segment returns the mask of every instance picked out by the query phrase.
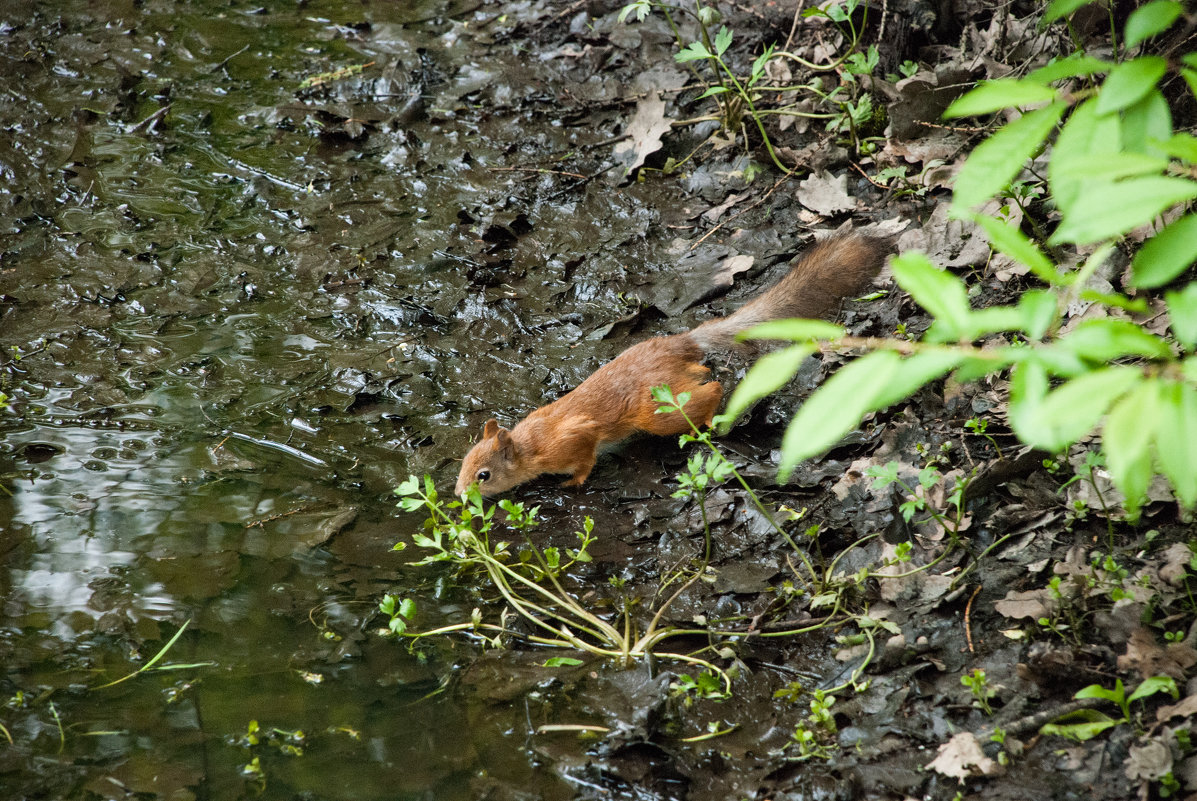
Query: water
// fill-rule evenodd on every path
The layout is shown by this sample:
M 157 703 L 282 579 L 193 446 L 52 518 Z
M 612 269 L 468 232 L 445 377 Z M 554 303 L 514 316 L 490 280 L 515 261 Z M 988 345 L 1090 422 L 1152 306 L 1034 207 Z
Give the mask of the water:
M 553 66 L 528 65 L 514 49 L 482 47 L 502 32 L 493 11 L 468 2 L 185 3 L 152 0 L 9 5 L 0 10 L 4 84 L 0 107 L 0 342 L 3 346 L 0 535 L 0 717 L 13 743 L 0 743 L 0 782 L 7 797 L 291 798 L 476 798 L 488 788 L 516 788 L 540 798 L 569 797 L 571 789 L 529 745 L 524 703 L 496 703 L 472 689 L 462 670 L 479 652 L 469 642 L 432 643 L 412 651 L 378 635 L 377 601 L 388 591 L 417 597 L 434 618 L 467 614 L 470 601 L 389 549 L 420 521 L 395 515 L 389 490 L 408 474 L 430 472 L 451 483 L 453 463 L 488 410 L 529 408 L 543 396 L 543 383 L 574 384 L 605 354 L 601 347 L 566 365 L 583 319 L 613 319 L 622 303 L 602 279 L 619 276 L 646 223 L 635 197 L 588 185 L 544 201 L 534 196 L 560 184 L 490 168 L 570 151 L 580 134 L 528 109 L 544 102 L 532 76 Z M 189 627 L 160 664 L 189 666 L 99 687 L 143 667 L 185 623 Z M 309 92 L 297 88 L 306 77 L 359 65 L 360 74 Z M 523 372 L 530 342 L 545 360 Z

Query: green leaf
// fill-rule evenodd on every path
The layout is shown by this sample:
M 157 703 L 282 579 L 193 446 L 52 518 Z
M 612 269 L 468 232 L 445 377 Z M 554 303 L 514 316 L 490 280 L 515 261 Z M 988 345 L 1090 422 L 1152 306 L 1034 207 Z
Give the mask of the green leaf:
M 1153 475 L 1151 456 L 1149 445 L 1156 436 L 1159 419 L 1157 415 L 1159 404 L 1158 388 L 1155 381 L 1144 380 L 1110 409 L 1102 434 L 1102 443 L 1108 469 L 1114 483 L 1126 498 L 1126 507 L 1131 519 L 1135 519 Z
M 1197 164 L 1197 138 L 1187 133 L 1176 133 L 1165 142 L 1154 142 L 1155 146 L 1162 152 L 1171 157 L 1179 159 L 1191 164 Z
M 953 377 L 955 381 L 961 384 L 966 384 L 1005 369 L 1017 361 L 1016 354 L 1024 353 L 1026 348 L 995 348 L 987 351 L 988 358 L 966 358 L 962 360 Z
M 1055 293 L 1047 290 L 1032 290 L 1023 293 L 1019 300 L 1019 309 L 1023 318 L 1023 330 L 1032 342 L 1041 339 L 1059 318 L 1059 299 Z
M 969 323 L 969 327 L 965 339 L 974 340 L 987 334 L 1004 331 L 1022 331 L 1024 318 L 1018 307 L 1008 306 L 994 306 L 972 312 Z
M 1164 153 L 1157 145 L 1171 139 L 1173 132 L 1171 111 L 1168 102 L 1160 91 L 1154 89 L 1142 99 L 1122 112 L 1122 138 L 1123 148 L 1128 151 L 1163 157 Z
M 1181 67 L 1180 72 L 1190 90 L 1191 94 L 1197 97 L 1197 69 L 1186 67 Z
M 721 56 L 728 48 L 731 44 L 733 39 L 733 34 L 727 26 L 722 26 L 716 35 L 715 42 L 716 53 Z
M 908 397 L 924 385 L 942 376 L 954 368 L 964 360 L 964 354 L 953 350 L 935 350 L 921 351 L 903 360 L 900 367 L 893 377 L 872 400 L 872 410 L 881 410 Z
M 1180 178 L 1164 177 L 1143 177 L 1114 182 L 1086 182 L 1084 188 L 1049 241 L 1055 243 L 1088 244 L 1117 236 L 1149 222 L 1156 216 L 1174 205 L 1197 197 L 1197 182 Z
M 753 84 L 764 75 L 764 68 L 773 55 L 774 46 L 770 44 L 754 60 L 750 72 Z
M 1076 723 L 1052 723 L 1042 726 L 1039 731 L 1044 735 L 1055 735 L 1078 741 L 1086 741 L 1095 737 L 1107 729 L 1118 725 L 1119 721 L 1095 710 L 1083 710 L 1075 715 L 1089 719 L 1084 722 Z
M 1060 131 L 1050 157 L 1048 175 L 1052 193 L 1057 205 L 1065 215 L 1070 213 L 1073 203 L 1082 193 L 1082 180 L 1074 175 L 1091 163 L 1099 163 L 1115 156 L 1121 152 L 1122 132 L 1120 120 L 1115 116 L 1099 117 L 1096 112 L 1096 99 L 1090 99 L 1080 104 L 1073 112 Z
M 1141 288 L 1155 288 L 1171 282 L 1197 260 L 1197 214 L 1189 214 L 1172 222 L 1156 235 L 1145 242 L 1135 255 L 1132 264 L 1132 284 Z
M 544 661 L 544 666 L 548 667 L 578 666 L 584 664 L 582 660 L 570 657 L 552 657 Z
M 1129 703 L 1161 692 L 1169 694 L 1174 699 L 1179 699 L 1179 693 L 1174 679 L 1165 675 L 1156 675 L 1146 679 L 1137 686 L 1127 699 Z
M 1163 173 L 1169 166 L 1169 160 L 1163 157 L 1150 156 L 1143 153 L 1127 151 L 1103 156 L 1100 161 L 1094 160 L 1078 163 L 1069 170 L 1069 176 L 1078 180 L 1113 180 L 1142 175 L 1157 175 Z
M 766 354 L 755 363 L 736 387 L 729 401 L 724 415 L 732 421 L 739 417 L 745 410 L 758 400 L 785 385 L 794 375 L 803 361 L 817 350 L 817 346 L 813 344 L 799 344 Z
M 1042 18 L 1041 25 L 1045 26 L 1063 17 L 1070 15 L 1082 7 L 1088 4 L 1091 0 L 1053 0 L 1049 5 Z
M 1103 364 L 1125 356 L 1140 356 L 1148 358 L 1170 358 L 1171 352 L 1165 341 L 1149 333 L 1131 321 L 1112 318 L 1105 318 L 1084 321 L 1057 342 L 1059 348 L 1091 362 Z
M 789 340 L 799 342 L 813 340 L 833 340 L 842 337 L 845 332 L 843 327 L 820 320 L 784 319 L 766 322 L 741 332 L 736 339 Z
M 1112 68 L 1100 91 L 1097 100 L 1097 114 L 1105 115 L 1129 107 L 1143 98 L 1156 87 L 1157 83 L 1167 70 L 1167 61 L 1160 56 L 1150 55 L 1123 62 Z
M 915 301 L 932 315 L 936 321 L 946 327 L 948 337 L 959 338 L 968 328 L 971 311 L 964 283 L 954 275 L 933 265 L 924 255 L 914 252 L 901 254 L 892 260 L 892 268 L 895 279 L 901 288 L 908 292 Z
M 1005 188 L 1023 168 L 1024 163 L 1037 152 L 1068 106 L 1064 103 L 1057 102 L 1028 113 L 1004 126 L 975 148 L 956 177 L 954 186 L 953 209 L 958 216 L 965 216 L 970 209 L 984 202 Z
M 1165 292 L 1165 297 L 1169 313 L 1171 330 L 1176 338 L 1188 351 L 1192 351 L 1197 344 L 1197 282 L 1189 282 L 1182 290 Z
M 713 54 L 709 51 L 703 43 L 699 41 L 691 42 L 686 48 L 681 50 L 674 56 L 676 61 L 682 63 L 690 61 L 714 58 Z
M 988 114 L 1010 107 L 1023 107 L 1056 100 L 1056 91 L 1042 83 L 1025 80 L 1008 78 L 983 82 L 974 89 L 954 101 L 946 110 L 943 115 L 947 119 Z
M 1028 267 L 1037 277 L 1048 283 L 1059 283 L 1060 277 L 1056 268 L 1035 244 L 1020 231 L 1018 227 L 989 216 L 977 214 L 971 217 L 985 231 L 993 249 Z
M 1098 684 L 1089 685 L 1074 694 L 1074 698 L 1078 700 L 1091 698 L 1107 700 L 1117 705 L 1121 706 L 1126 699 L 1124 686 L 1121 680 L 1117 678 L 1114 689 L 1107 689 Z
M 703 99 L 714 95 L 726 93 L 726 92 L 731 91 L 726 87 L 720 85 L 716 85 L 710 87 L 700 95 L 697 99 Z
M 1190 356 L 1181 361 L 1181 369 L 1185 379 L 1197 385 L 1197 356 Z
M 1097 73 L 1108 72 L 1115 64 L 1091 56 L 1079 53 L 1074 53 L 1066 57 L 1052 62 L 1028 74 L 1026 80 L 1045 84 L 1066 78 L 1091 75 Z
M 787 428 L 782 441 L 782 459 L 778 476 L 783 483 L 788 479 L 794 467 L 804 459 L 824 453 L 859 425 L 865 414 L 874 407 L 874 399 L 883 393 L 900 368 L 902 359 L 893 351 L 875 351 L 847 364 L 828 379 L 800 408 Z
M 1164 31 L 1172 25 L 1182 12 L 1181 5 L 1173 0 L 1154 0 L 1136 9 L 1127 19 L 1124 36 L 1126 48 L 1131 48 L 1148 38 Z
M 414 618 L 417 611 L 417 606 L 415 601 L 411 599 L 405 599 L 400 602 L 398 609 L 398 614 L 407 619 L 410 620 Z
M 1160 399 L 1159 419 L 1155 429 L 1155 443 L 1162 473 L 1170 480 L 1176 496 L 1183 506 L 1192 509 L 1197 503 L 1197 388 L 1185 383 L 1166 381 L 1160 383 L 1159 391 Z
M 1124 309 L 1133 314 L 1148 315 L 1149 306 L 1145 297 L 1131 298 L 1116 292 L 1104 293 L 1089 289 L 1084 289 L 1079 294 L 1080 300 L 1099 303 L 1112 308 Z
M 1025 443 L 1053 452 L 1060 451 L 1090 432 L 1114 402 L 1142 378 L 1139 369 L 1128 367 L 1112 367 L 1087 373 L 1064 383 L 1037 402 L 1024 402 L 1021 398 L 1016 402 L 1013 387 L 1010 405 L 1010 418 L 1013 429 Z

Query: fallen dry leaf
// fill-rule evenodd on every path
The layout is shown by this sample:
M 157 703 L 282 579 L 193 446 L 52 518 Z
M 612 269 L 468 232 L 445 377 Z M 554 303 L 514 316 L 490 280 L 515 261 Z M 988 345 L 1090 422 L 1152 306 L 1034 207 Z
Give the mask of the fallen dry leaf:
M 624 164 L 624 175 L 629 174 L 643 164 L 646 158 L 661 147 L 661 137 L 669 131 L 674 120 L 664 116 L 665 104 L 655 91 L 638 102 L 636 111 L 629 123 L 626 132 L 628 138 L 617 144 L 613 154 L 615 159 Z
M 1181 586 L 1185 577 L 1189 563 L 1194 554 L 1187 543 L 1175 543 L 1165 550 L 1161 555 L 1164 561 L 1158 572 L 1162 580 L 1173 586 Z
M 1049 616 L 1050 612 L 1054 607 L 1054 600 L 1047 589 L 1039 589 L 1022 592 L 1008 591 L 1004 599 L 994 603 L 995 610 L 1006 617 L 1018 619 L 1023 618 L 1030 618 L 1037 621 L 1040 617 Z
M 799 188 L 796 194 L 797 198 L 802 205 L 824 216 L 831 216 L 838 212 L 853 210 L 856 206 L 856 200 L 846 191 L 847 175 L 833 176 L 825 172 L 814 174 L 799 183 Z
M 1127 644 L 1127 651 L 1117 659 L 1117 666 L 1120 671 L 1135 671 L 1144 679 L 1158 675 L 1167 675 L 1179 681 L 1184 680 L 1186 670 L 1197 663 L 1197 650 L 1182 643 L 1170 643 L 1165 647 L 1160 647 L 1153 632 L 1141 626 L 1132 633 Z
M 1156 717 L 1158 722 L 1164 722 L 1175 717 L 1188 717 L 1197 715 L 1197 695 L 1190 695 L 1175 704 L 1163 706 L 1158 709 Z
M 940 746 L 937 757 L 924 767 L 944 775 L 962 780 L 973 776 L 992 775 L 999 771 L 1000 767 L 997 762 L 984 755 L 980 744 L 975 736 L 969 732 L 962 732 L 957 734 L 948 742 Z
M 1135 745 L 1130 747 L 1125 769 L 1126 776 L 1132 780 L 1149 781 L 1155 781 L 1172 771 L 1173 763 L 1172 756 L 1169 748 L 1158 740 L 1153 739 L 1142 745 Z

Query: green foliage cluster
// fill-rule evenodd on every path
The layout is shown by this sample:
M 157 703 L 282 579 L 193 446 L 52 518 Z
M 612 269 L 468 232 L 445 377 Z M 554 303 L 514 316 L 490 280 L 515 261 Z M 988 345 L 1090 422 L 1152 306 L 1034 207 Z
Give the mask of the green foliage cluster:
M 713 98 L 719 106 L 719 119 L 725 131 L 738 132 L 747 119 L 755 127 L 774 165 L 786 173 L 794 169 L 782 163 L 765 128 L 765 119 L 770 116 L 799 116 L 825 120 L 828 131 L 845 133 L 857 150 L 869 150 L 862 131 L 869 126 L 879 112 L 870 95 L 861 86 L 860 77 L 872 74 L 880 63 L 877 48 L 872 46 L 862 52 L 858 47 L 869 7 L 860 0 L 841 0 L 802 10 L 802 18 L 826 18 L 846 32 L 847 43 L 842 54 L 828 63 L 814 63 L 769 44 L 754 59 L 746 76 L 738 75 L 725 57 L 734 39 L 735 33 L 724 24 L 712 35 L 713 27 L 720 22 L 720 15 L 714 7 L 697 1 L 693 12 L 684 6 L 653 0 L 635 0 L 623 7 L 618 18 L 622 22 L 633 17 L 641 22 L 656 8 L 666 19 L 677 41 L 676 61 L 683 64 L 709 63 L 711 70 L 705 75 L 694 70 L 707 84 L 707 88 L 697 99 Z M 766 80 L 770 62 L 781 60 L 792 62 L 817 74 L 808 83 L 785 86 L 770 86 Z M 764 103 L 765 94 L 783 98 L 791 92 L 815 97 L 826 110 L 815 112 L 801 109 L 797 102 L 777 106 Z M 675 20 L 675 15 L 691 14 L 697 22 L 699 39 L 687 42 Z M 820 74 L 836 75 L 837 81 L 828 89 Z M 908 61 L 901 69 L 906 74 L 913 74 L 918 66 Z M 857 11 L 861 12 L 861 24 L 857 23 Z
M 1135 722 L 1132 716 L 1131 704 L 1159 693 L 1166 693 L 1174 699 L 1179 699 L 1179 691 L 1173 678 L 1160 675 L 1143 680 L 1131 693 L 1127 693 L 1121 679 L 1116 679 L 1113 688 L 1106 688 L 1098 684 L 1089 685 L 1074 694 L 1076 699 L 1100 699 L 1115 704 L 1121 713 L 1121 718 L 1115 718 L 1093 709 L 1082 709 L 1041 728 L 1041 733 L 1057 735 L 1080 741 L 1091 739 L 1107 729 L 1123 723 L 1130 724 Z
M 1184 508 L 1197 505 L 1197 282 L 1190 281 L 1163 293 L 1170 328 L 1166 337 L 1152 332 L 1131 316 L 1147 311 L 1150 291 L 1175 283 L 1197 257 L 1197 215 L 1184 209 L 1197 195 L 1197 136 L 1173 130 L 1170 107 L 1159 84 L 1177 72 L 1197 94 L 1197 52 L 1170 59 L 1148 54 L 1112 63 L 1078 52 L 1021 77 L 990 81 L 961 97 L 946 111 L 949 117 L 979 116 L 1037 105 L 1001 127 L 971 153 L 955 181 L 952 215 L 975 222 L 986 233 L 993 249 L 1026 266 L 1046 286 L 1023 293 L 1016 304 L 973 310 L 965 282 L 914 252 L 893 261 L 894 280 L 935 320 L 921 339 L 852 339 L 839 327 L 822 322 L 784 321 L 759 326 L 746 336 L 795 342 L 757 362 L 730 399 L 728 415 L 734 417 L 790 379 L 803 358 L 832 343 L 869 350 L 833 375 L 799 410 L 783 436 L 782 479 L 802 460 L 823 453 L 871 414 L 902 400 L 927 383 L 949 374 L 962 384 L 1010 370 L 1009 423 L 1021 442 L 1052 452 L 1062 451 L 1100 427 L 1104 461 L 1131 517 L 1136 517 L 1154 475 L 1164 475 Z M 1010 221 L 1013 204 L 1022 204 L 1023 194 L 1009 188 L 1050 140 L 1054 142 L 1047 162 L 1045 207 L 1026 211 L 1036 228 L 1035 211 L 1060 220 L 1042 246 Z M 1157 229 L 1133 257 L 1132 282 L 1138 296 L 1093 292 L 1086 285 L 1125 234 L 1154 221 Z M 1179 3 L 1161 0 L 1134 11 L 1127 25 L 1127 46 L 1162 32 L 1180 16 Z M 1048 255 L 1061 245 L 1092 246 L 1094 251 L 1077 270 L 1064 270 Z M 1108 315 L 1065 328 L 1067 307 L 1077 299 L 1099 305 Z M 980 213 L 976 207 L 1001 194 L 1010 199 L 996 217 Z
M 422 480 L 412 476 L 395 490 L 404 511 L 424 511 L 428 514 L 423 531 L 412 536 L 414 544 L 428 552 L 416 565 L 446 564 L 460 571 L 481 571 L 503 599 L 503 608 L 497 621 L 487 620 L 482 609 L 473 610 L 470 620 L 420 632 L 411 629 L 419 611 L 414 599 L 385 595 L 378 610 L 387 616 L 389 633 L 413 639 L 462 632 L 477 636 L 491 647 L 500 648 L 511 637 L 546 646 L 571 649 L 629 664 L 649 655 L 703 667 L 722 682 L 725 694 L 730 691 L 730 675 L 698 655 L 668 652 L 658 648 L 664 641 L 682 634 L 706 634 L 705 630 L 691 630 L 663 624 L 663 615 L 672 603 L 702 573 L 698 573 L 657 608 L 642 630 L 634 618 L 635 602 L 625 603 L 621 621 L 614 625 L 590 604 L 579 601 L 563 584 L 571 567 L 590 561 L 588 549 L 594 540 L 592 519 L 586 517 L 582 531 L 576 533 L 581 547 L 563 552 L 553 547 L 542 548 L 533 542 L 529 533 L 538 525 L 539 508 L 504 500 L 488 507 L 474 487 L 460 500 L 442 501 L 429 475 Z M 524 547 L 516 553 L 507 538 L 512 532 L 524 538 Z M 502 527 L 495 518 L 496 508 L 507 513 Z M 512 616 L 523 622 L 525 629 L 516 628 Z M 402 551 L 407 544 L 400 542 L 394 548 Z M 552 665 L 570 664 L 558 658 Z

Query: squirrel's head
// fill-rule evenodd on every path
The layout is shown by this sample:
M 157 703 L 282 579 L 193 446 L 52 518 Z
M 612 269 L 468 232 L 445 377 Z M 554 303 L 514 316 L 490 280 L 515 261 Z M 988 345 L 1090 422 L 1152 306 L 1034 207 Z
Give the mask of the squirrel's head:
M 455 492 L 458 496 L 467 491 L 472 484 L 476 484 L 481 495 L 490 496 L 515 486 L 525 480 L 527 476 L 520 475 L 517 462 L 517 449 L 508 429 L 499 426 L 495 418 L 485 422 L 482 437 L 465 456 L 457 481 Z

